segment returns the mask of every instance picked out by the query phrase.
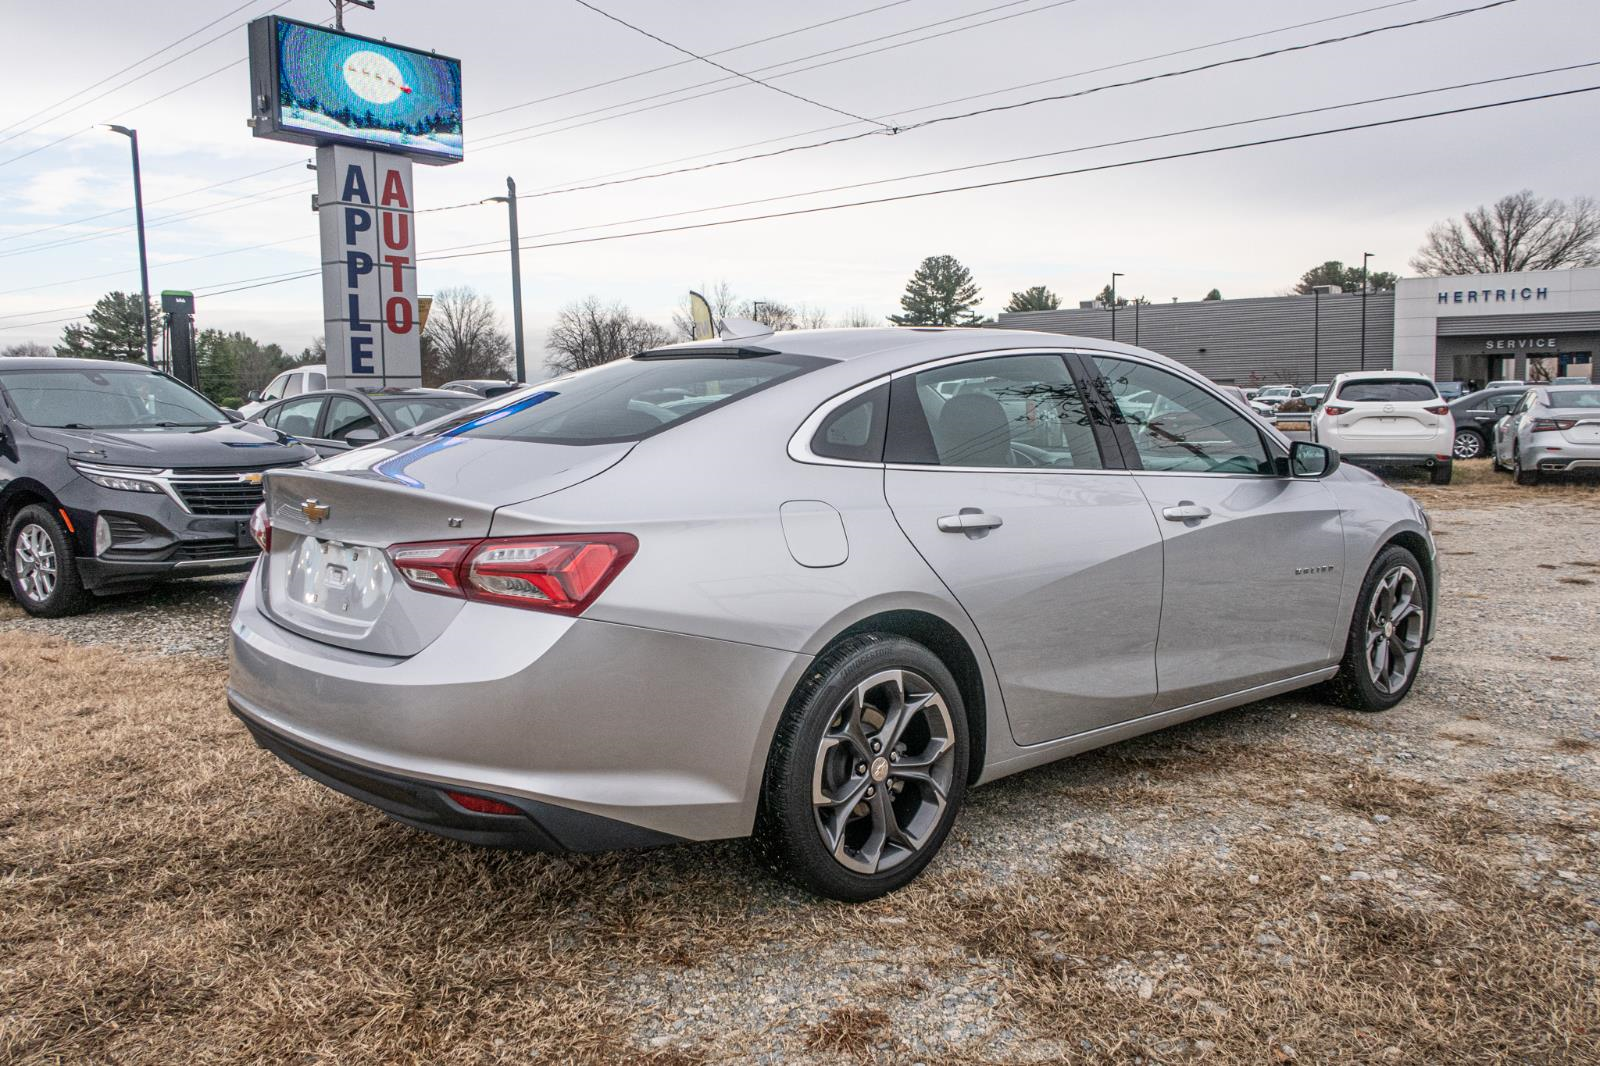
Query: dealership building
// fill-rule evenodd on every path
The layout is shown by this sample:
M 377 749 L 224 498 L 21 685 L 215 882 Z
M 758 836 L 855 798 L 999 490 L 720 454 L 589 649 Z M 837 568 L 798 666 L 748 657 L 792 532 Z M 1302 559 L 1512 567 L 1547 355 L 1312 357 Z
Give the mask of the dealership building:
M 1566 377 L 1594 378 L 1600 351 L 1600 267 L 1502 274 L 1401 279 L 1393 292 L 1353 293 L 1324 292 L 1302 295 L 1105 308 L 1097 304 L 1068 310 L 1000 314 L 999 326 L 1105 338 L 1141 345 L 1189 365 L 1218 382 L 1244 385 L 1327 382 L 1336 373 L 1366 369 L 1417 370 L 1441 381 L 1542 380 Z

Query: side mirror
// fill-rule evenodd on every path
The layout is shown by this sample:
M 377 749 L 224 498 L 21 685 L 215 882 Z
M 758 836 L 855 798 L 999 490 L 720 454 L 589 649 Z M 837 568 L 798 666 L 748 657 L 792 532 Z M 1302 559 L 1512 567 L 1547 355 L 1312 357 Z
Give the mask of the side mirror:
M 1294 441 L 1291 446 L 1289 461 L 1290 476 L 1297 478 L 1312 479 L 1326 478 L 1340 466 L 1339 452 L 1326 446 L 1304 441 Z
M 250 403 L 255 403 L 260 401 L 260 394 L 259 390 L 252 389 L 247 392 L 246 397 L 246 401 Z
M 344 436 L 344 441 L 352 447 L 358 447 L 376 442 L 381 439 L 381 434 L 376 428 L 364 427 L 352 430 Z

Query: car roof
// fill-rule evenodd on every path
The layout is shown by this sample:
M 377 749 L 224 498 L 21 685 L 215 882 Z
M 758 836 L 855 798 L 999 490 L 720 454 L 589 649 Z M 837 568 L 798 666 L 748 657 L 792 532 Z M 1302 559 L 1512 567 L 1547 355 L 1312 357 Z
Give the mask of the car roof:
M 148 372 L 156 369 L 143 362 L 123 360 L 44 357 L 17 357 L 0 360 L 0 369 L 59 369 L 144 371 Z
M 292 400 L 297 400 L 312 396 L 334 396 L 338 395 L 374 398 L 401 396 L 414 396 L 459 398 L 462 394 L 456 390 L 416 387 L 412 388 L 398 387 L 386 387 L 374 389 L 349 388 L 310 390 L 275 401 L 273 406 Z

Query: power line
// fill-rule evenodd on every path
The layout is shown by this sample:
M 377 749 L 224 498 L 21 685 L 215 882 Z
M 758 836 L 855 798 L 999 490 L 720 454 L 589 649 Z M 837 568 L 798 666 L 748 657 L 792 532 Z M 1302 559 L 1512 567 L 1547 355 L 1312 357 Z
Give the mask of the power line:
M 248 24 L 238 24 L 218 34 L 150 69 L 110 88 L 103 92 L 39 122 L 0 138 L 0 144 L 33 131 L 41 126 L 89 106 L 126 87 L 172 65 L 232 33 Z M 278 11 L 293 0 L 279 0 L 268 12 Z
M 763 204 L 804 197 L 851 190 L 1000 166 L 1190 135 L 1401 100 L 1600 66 L 1600 59 L 1586 62 L 1429 88 L 1206 125 L 982 162 L 942 168 L 897 176 L 837 185 L 794 193 L 782 194 L 697 208 L 531 234 L 531 239 L 624 225 L 633 225 L 662 219 Z M 478 242 L 458 248 L 478 247 L 505 242 Z
M 298 161 L 267 168 L 244 175 L 219 181 L 203 186 L 144 201 L 147 207 L 233 184 L 270 173 L 303 165 Z M 19 239 L 131 211 L 133 207 L 123 207 L 14 234 L 0 235 L 0 242 Z
M 157 50 L 81 89 L 55 102 L 0 128 L 0 133 L 6 133 L 20 125 L 78 97 L 149 61 L 227 18 L 261 0 L 247 0 L 245 2 Z
M 587 0 L 573 0 L 577 5 L 676 51 L 745 81 L 796 100 L 854 120 L 878 125 L 888 132 L 895 132 L 891 127 L 860 115 L 833 106 L 769 83 L 746 73 L 727 66 L 705 55 L 699 54 L 665 39 L 654 33 L 604 10 Z
M 492 140 L 610 111 L 709 86 L 725 86 L 682 98 L 545 132 L 492 144 L 479 144 L 476 150 L 480 152 L 519 141 L 561 132 L 742 88 L 743 84 L 726 86 L 734 78 L 717 78 L 581 112 L 489 134 L 485 139 Z M 840 46 L 756 68 L 750 73 L 763 74 L 796 64 L 937 27 L 1016 7 L 1034 0 L 1007 0 L 989 7 Z M 884 46 L 870 51 L 772 75 L 776 77 L 784 77 L 936 39 L 1063 6 L 1077 0 L 1054 0 L 1041 6 L 1008 14 L 918 38 Z
M 1424 19 L 1391 24 L 1315 41 L 1291 45 L 1243 56 L 1233 57 L 1196 66 L 1152 74 L 1119 82 L 1107 83 L 1068 93 L 1036 98 L 960 114 L 939 116 L 900 126 L 902 132 L 985 114 L 995 110 L 1007 110 L 1070 99 L 1155 81 L 1186 76 L 1191 74 L 1329 45 L 1460 16 L 1515 2 L 1518 0 L 1491 0 L 1480 7 L 1456 10 Z M 837 137 L 704 164 L 607 181 L 528 193 L 526 199 L 629 183 L 677 174 L 712 169 L 845 143 L 879 135 L 877 130 L 841 135 Z M 1146 61 L 1134 60 L 1122 65 Z
M 527 101 L 468 116 L 467 121 L 478 121 L 504 113 L 624 82 L 693 63 L 695 59 L 686 59 L 619 76 Z M 848 14 L 746 42 L 707 53 L 708 56 L 717 56 L 741 50 L 857 18 L 908 3 L 913 0 L 894 0 Z
M 275 241 L 266 242 L 171 260 L 156 264 L 158 269 L 165 270 L 172 267 L 209 259 L 225 257 L 289 244 L 316 237 L 314 233 L 305 233 Z M 97 274 L 53 281 L 7 290 L 0 291 L 0 297 L 68 285 L 84 281 L 91 281 L 132 276 L 128 270 L 122 269 Z
M 1210 147 L 1072 169 L 863 200 L 782 211 L 744 217 L 538 244 L 522 244 L 522 250 L 536 250 L 719 227 L 822 213 L 849 208 L 882 205 L 956 193 L 1003 187 L 1062 177 L 1127 168 L 1134 166 L 1209 155 L 1427 120 L 1600 91 L 1600 84 L 1585 87 L 1388 119 Z M 432 261 L 502 253 L 502 247 L 444 255 L 421 256 L 418 261 Z
M 654 167 L 668 166 L 813 135 L 847 128 L 853 123 L 840 123 L 727 147 L 710 152 L 703 152 L 657 161 L 653 163 L 574 179 L 521 194 L 526 198 L 588 190 L 626 183 L 605 180 L 628 175 L 638 175 L 628 181 L 644 180 L 713 168 L 750 159 L 765 158 L 775 153 L 764 153 L 739 160 L 720 161 L 704 165 L 640 174 Z M 908 109 L 885 117 L 894 118 L 986 96 L 999 95 L 1023 88 L 1069 79 L 1208 49 L 1416 3 L 1420 0 L 1390 0 L 1390 2 L 1309 21 L 1292 24 L 1158 54 L 1141 57 L 1099 67 Z
M 298 182 L 246 194 L 214 204 L 161 216 L 146 222 L 147 229 L 254 206 L 310 191 L 309 187 Z M 46 251 L 83 244 L 130 232 L 134 227 L 125 226 L 105 229 L 90 234 L 64 238 L 53 241 L 0 252 L 0 259 L 14 257 L 33 252 Z

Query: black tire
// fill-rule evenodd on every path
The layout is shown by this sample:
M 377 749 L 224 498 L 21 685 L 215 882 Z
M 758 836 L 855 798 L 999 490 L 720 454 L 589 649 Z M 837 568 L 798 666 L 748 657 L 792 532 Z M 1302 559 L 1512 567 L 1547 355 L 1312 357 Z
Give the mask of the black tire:
M 1453 465 L 1450 461 L 1435 465 L 1431 470 L 1431 484 L 1436 485 L 1450 485 L 1453 473 Z
M 1411 551 L 1392 544 L 1375 559 L 1362 584 L 1348 632 L 1346 648 L 1338 674 L 1325 686 L 1326 696 L 1341 706 L 1364 712 L 1386 711 L 1401 702 L 1409 692 L 1420 669 L 1425 650 L 1422 638 L 1426 631 L 1426 612 L 1430 606 L 1424 569 Z M 1368 658 L 1368 622 L 1380 584 L 1398 569 L 1408 570 L 1420 611 L 1415 624 L 1416 648 L 1402 680 L 1396 684 L 1392 678 L 1382 684 L 1375 679 Z
M 39 617 L 62 617 L 85 612 L 93 602 L 93 595 L 83 588 L 77 566 L 75 546 L 58 516 L 45 506 L 34 504 L 22 508 L 12 520 L 5 537 L 5 565 L 13 596 L 29 614 Z M 48 590 L 44 586 L 42 577 L 48 571 Z M 19 557 L 19 543 L 24 546 Z
M 1540 480 L 1540 472 L 1536 469 L 1528 469 L 1523 466 L 1519 447 L 1513 452 L 1513 466 L 1512 470 L 1514 479 L 1517 485 L 1530 486 L 1537 485 Z
M 964 799 L 970 748 L 965 710 L 956 682 L 944 664 L 925 647 L 895 635 L 867 634 L 844 640 L 818 658 L 791 698 L 773 737 L 752 839 L 760 855 L 772 868 L 819 895 L 847 902 L 867 901 L 899 888 L 916 877 L 940 849 Z M 911 716 L 903 736 L 922 746 L 912 753 L 904 740 L 880 751 L 878 730 L 889 726 L 870 701 L 889 702 L 893 683 L 868 690 L 853 737 L 844 714 L 859 689 L 873 678 L 901 672 L 901 695 L 922 698 L 924 685 L 936 696 Z M 881 810 L 891 812 L 893 825 L 911 847 L 889 843 L 885 832 L 874 857 L 870 856 Z M 948 744 L 929 760 L 929 770 L 912 781 L 905 778 L 935 747 L 935 726 L 948 732 Z M 848 798 L 831 806 L 813 802 L 814 786 Z M 829 820 L 836 820 L 838 847 L 831 850 L 823 837 Z M 943 807 L 937 805 L 933 777 L 943 783 Z M 846 866 L 846 861 L 878 867 L 870 872 Z M 825 783 L 830 775 L 845 778 L 831 789 Z M 861 800 L 848 799 L 864 789 Z
M 1453 443 L 1453 457 L 1458 460 L 1471 460 L 1481 458 L 1487 446 L 1483 436 L 1473 429 L 1458 429 L 1455 435 Z

